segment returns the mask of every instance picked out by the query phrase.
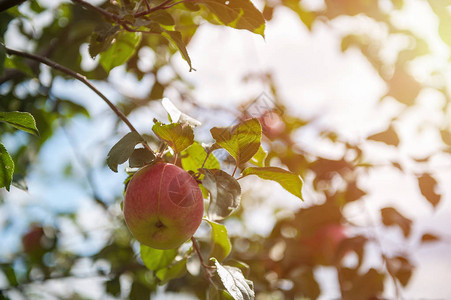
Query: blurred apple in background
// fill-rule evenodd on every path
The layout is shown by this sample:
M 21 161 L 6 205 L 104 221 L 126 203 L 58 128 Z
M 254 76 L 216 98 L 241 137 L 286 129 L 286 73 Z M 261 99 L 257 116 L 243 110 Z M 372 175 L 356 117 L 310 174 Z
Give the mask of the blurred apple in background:
M 284 131 L 285 127 L 285 125 L 282 119 L 278 113 L 274 111 L 270 110 L 269 110 L 267 111 L 266 111 L 258 118 L 261 124 L 263 134 L 270 138 L 274 138 L 280 135 Z

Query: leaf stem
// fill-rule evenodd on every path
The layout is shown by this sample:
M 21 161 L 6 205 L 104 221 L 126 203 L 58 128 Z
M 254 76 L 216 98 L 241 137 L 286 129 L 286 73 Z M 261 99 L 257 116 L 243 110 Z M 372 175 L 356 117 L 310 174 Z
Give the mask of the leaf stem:
M 136 17 L 141 17 L 151 13 L 158 10 L 165 9 L 165 6 L 172 2 L 174 0 L 167 0 L 165 1 L 159 5 L 153 8 L 151 8 L 149 7 L 151 6 L 147 6 L 147 10 L 139 13 L 134 14 L 133 16 Z M 146 3 L 148 5 L 147 0 Z
M 232 174 L 232 176 L 234 176 L 237 170 L 238 166 L 238 164 L 236 164 Z
M 214 267 L 206 265 L 202 256 L 196 240 L 194 237 L 191 237 L 191 242 L 192 240 L 193 247 L 196 253 L 199 258 L 199 260 L 202 266 L 209 276 L 211 270 L 215 268 Z
M 108 18 L 112 19 L 120 23 L 124 21 L 121 17 L 115 14 L 111 13 L 106 10 L 99 7 L 93 5 L 83 0 L 71 0 L 72 2 L 77 3 L 87 8 L 94 10 Z
M 203 162 L 201 168 L 204 168 L 205 165 L 207 160 L 208 160 L 208 158 L 211 153 L 211 151 L 208 151 L 206 157 Z
M 160 10 L 167 9 L 179 4 L 187 2 L 194 2 L 191 0 L 182 0 L 177 2 L 176 2 L 166 6 L 160 7 L 159 8 Z
M 15 55 L 23 57 L 34 60 L 49 66 L 54 69 L 62 72 L 78 80 L 84 84 L 98 95 L 110 108 L 129 128 L 131 131 L 139 133 L 122 112 L 102 93 L 84 76 L 65 67 L 45 57 L 17 50 L 11 49 L 5 46 L 6 53 L 10 55 Z M 150 147 L 144 140 L 141 135 L 142 140 L 143 140 L 142 144 L 146 149 L 150 151 L 154 154 L 153 150 Z M 81 1 L 79 0 L 73 0 L 76 1 Z

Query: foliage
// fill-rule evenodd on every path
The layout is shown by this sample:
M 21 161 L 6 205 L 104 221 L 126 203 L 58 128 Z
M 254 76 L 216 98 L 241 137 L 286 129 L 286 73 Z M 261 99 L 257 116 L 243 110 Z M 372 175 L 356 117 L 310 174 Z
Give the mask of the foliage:
M 296 297 L 318 298 L 322 293 L 314 270 L 319 266 L 335 269 L 342 299 L 379 299 L 390 284 L 394 284 L 397 293 L 408 284 L 416 268 L 408 253 L 386 254 L 380 246 L 379 255 L 384 264 L 379 268 L 367 268 L 364 263 L 368 248 L 381 243 L 375 236 L 351 231 L 355 226 L 344 213 L 349 204 L 363 202 L 368 191 L 359 178 L 381 167 L 368 156 L 365 146 L 373 144 L 399 152 L 403 142 L 396 122 L 400 115 L 389 121 L 382 130 L 366 137 L 364 142 L 354 143 L 341 136 L 336 128 L 323 129 L 317 139 L 342 148 L 341 157 L 326 157 L 310 152 L 295 141 L 295 133 L 315 127 L 315 120 L 292 115 L 284 105 L 270 73 L 258 77 L 271 89 L 272 107 L 266 107 L 256 115 L 243 108 L 233 126 L 206 128 L 166 100 L 162 102 L 170 118 L 170 124 L 147 120 L 145 132 L 139 132 L 127 123 L 131 131 L 121 137 L 105 137 L 105 144 L 117 141 L 111 148 L 102 167 L 123 174 L 119 166 L 127 162 L 128 181 L 137 168 L 161 160 L 179 165 L 192 174 L 202 188 L 206 202 L 205 235 L 200 234 L 177 249 L 159 250 L 137 245 L 125 227 L 121 213 L 114 213 L 114 205 L 121 203 L 122 195 L 111 196 L 106 202 L 97 192 L 88 169 L 86 178 L 92 190 L 91 200 L 100 206 L 112 226 L 102 247 L 87 255 L 66 250 L 58 240 L 64 239 L 62 223 L 66 222 L 78 227 L 82 226 L 73 212 L 55 212 L 53 225 L 32 224 L 22 238 L 23 250 L 6 259 L 0 258 L 0 272 L 7 282 L 0 287 L 0 298 L 13 298 L 15 292 L 27 297 L 40 293 L 34 283 L 77 277 L 76 266 L 85 260 L 96 266 L 106 262 L 107 269 L 96 268 L 92 275 L 104 278 L 104 293 L 116 298 L 147 299 L 159 291 L 184 293 L 200 299 L 253 299 L 257 296 L 292 299 Z M 391 23 L 390 13 L 403 10 L 404 1 L 389 1 L 391 9 L 384 9 L 376 1 L 326 0 L 320 9 L 308 9 L 299 1 L 263 1 L 262 13 L 249 0 L 147 1 L 124 0 L 106 1 L 97 7 L 82 0 L 74 0 L 47 7 L 37 0 L 21 3 L 15 0 L 0 12 L 0 186 L 9 192 L 11 184 L 26 189 L 24 182 L 45 145 L 59 134 L 60 130 L 78 118 L 90 118 L 89 110 L 77 102 L 59 97 L 55 87 L 58 80 L 69 82 L 75 77 L 64 68 L 83 75 L 93 86 L 108 81 L 114 71 L 122 68 L 140 82 L 148 75 L 155 80 L 146 97 L 137 99 L 124 93 L 116 103 L 118 120 L 114 132 L 121 132 L 119 121 L 128 120 L 171 91 L 177 91 L 181 101 L 188 99 L 191 86 L 170 62 L 178 54 L 186 61 L 188 71 L 193 71 L 196 62 L 191 60 L 187 47 L 203 21 L 245 30 L 262 36 L 274 13 L 284 7 L 294 12 L 310 31 L 319 23 L 331 24 L 340 18 L 357 19 L 362 17 L 383 25 L 387 32 L 387 40 L 394 36 L 407 37 L 411 44 L 398 52 L 394 64 L 383 59 L 384 41 L 378 41 L 369 32 L 357 31 L 340 35 L 342 52 L 358 49 L 385 83 L 388 90 L 381 100 L 392 99 L 402 106 L 404 115 L 419 105 L 417 100 L 422 90 L 433 90 L 444 96 L 443 115 L 449 110 L 449 90 L 443 81 L 420 82 L 408 69 L 417 57 L 429 54 L 428 44 L 414 32 Z M 228 221 L 239 223 L 244 228 L 247 207 L 242 203 L 259 200 L 242 192 L 253 177 L 249 174 L 278 184 L 303 205 L 299 210 L 278 218 L 268 237 L 246 232 L 230 234 Z M 431 155 L 420 159 L 411 156 L 408 163 L 418 172 L 410 171 L 405 162 L 395 159 L 387 166 L 417 180 L 418 192 L 435 211 L 443 201 L 437 174 L 429 165 Z M 441 241 L 441 236 L 424 231 L 419 239 L 412 234 L 413 221 L 397 208 L 389 206 L 381 208 L 379 221 L 386 227 L 400 228 L 403 243 L 427 243 Z M 439 35 L 445 45 L 450 45 L 449 11 L 445 1 L 427 1 L 439 20 Z M 32 54 L 45 58 L 50 70 L 42 68 L 37 58 L 9 48 L 6 32 L 14 29 L 31 43 L 26 47 Z M 451 142 L 449 127 L 436 125 L 435 130 L 443 143 L 440 154 L 449 155 Z M 267 111 L 276 111 L 281 123 L 276 135 L 262 119 Z M 89 55 L 100 62 L 91 70 L 83 70 L 81 49 L 87 44 Z M 52 19 L 35 32 L 28 27 L 29 20 L 47 12 Z M 148 49 L 157 57 L 147 71 L 140 66 L 141 54 Z M 200 143 L 195 126 L 210 133 L 209 144 Z M 307 185 L 314 191 L 308 195 L 320 200 L 307 203 L 307 197 L 301 190 Z M 163 82 L 158 73 L 171 68 L 173 78 Z M 357 263 L 350 267 L 344 259 L 351 255 L 357 258 Z M 438 69 L 431 73 L 442 75 L 446 71 Z M 64 295 L 68 298 L 76 298 L 80 295 Z M 77 181 L 73 173 L 69 179 Z

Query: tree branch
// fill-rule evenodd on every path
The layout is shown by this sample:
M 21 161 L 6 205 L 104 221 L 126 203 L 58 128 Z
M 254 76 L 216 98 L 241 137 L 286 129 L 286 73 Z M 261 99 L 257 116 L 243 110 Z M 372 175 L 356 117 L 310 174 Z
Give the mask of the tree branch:
M 208 274 L 214 267 L 209 266 L 206 264 L 205 263 L 203 258 L 200 252 L 200 250 L 197 243 L 196 239 L 193 237 L 191 237 L 191 242 L 192 240 L 193 247 L 196 253 L 199 258 L 199 260 L 202 266 Z
M 99 96 L 124 123 L 128 126 L 130 130 L 139 134 L 138 132 L 123 113 L 103 94 L 84 76 L 69 69 L 45 57 L 12 49 L 5 47 L 6 53 L 10 55 L 15 55 L 23 57 L 34 60 L 49 66 L 54 69 L 58 70 L 82 82 Z M 142 144 L 146 149 L 150 151 L 154 154 L 153 150 L 149 146 L 144 140 L 141 135 L 142 140 L 143 140 Z M 78 1 L 80 0 L 73 0 Z
M 26 0 L 0 0 L 0 12 L 4 11 L 12 7 L 20 4 L 24 2 Z
M 82 0 L 71 0 L 72 2 L 77 3 L 87 8 L 94 10 L 108 18 L 112 19 L 120 23 L 120 22 L 124 21 L 122 18 L 115 14 L 108 12 L 108 11 L 101 8 L 93 5 L 89 3 Z

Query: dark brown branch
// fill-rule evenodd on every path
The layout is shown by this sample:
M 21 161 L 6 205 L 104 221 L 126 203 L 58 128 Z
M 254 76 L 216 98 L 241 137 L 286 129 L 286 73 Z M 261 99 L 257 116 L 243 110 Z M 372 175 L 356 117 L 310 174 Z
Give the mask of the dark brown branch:
M 148 1 L 149 0 L 144 0 L 147 10 L 150 11 L 151 9 L 150 5 Z
M 6 53 L 10 55 L 15 55 L 23 57 L 34 60 L 49 66 L 54 69 L 58 70 L 82 82 L 98 95 L 124 123 L 128 126 L 130 130 L 139 134 L 138 132 L 123 113 L 103 94 L 84 76 L 54 62 L 48 58 L 16 50 L 5 47 Z M 154 153 L 146 142 L 143 141 L 145 140 L 141 137 L 143 140 L 142 145 L 148 150 Z
M 26 0 L 0 0 L 0 12 L 4 11 L 12 7 L 20 4 L 24 2 Z

